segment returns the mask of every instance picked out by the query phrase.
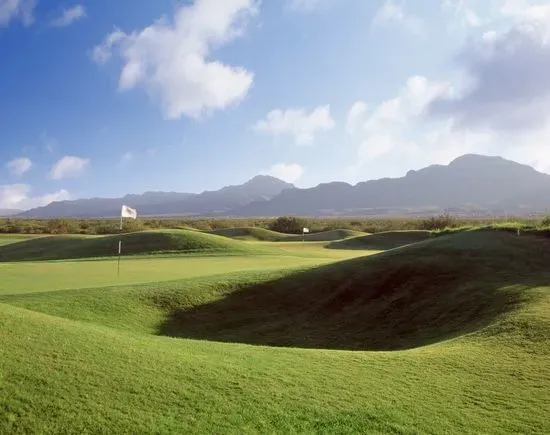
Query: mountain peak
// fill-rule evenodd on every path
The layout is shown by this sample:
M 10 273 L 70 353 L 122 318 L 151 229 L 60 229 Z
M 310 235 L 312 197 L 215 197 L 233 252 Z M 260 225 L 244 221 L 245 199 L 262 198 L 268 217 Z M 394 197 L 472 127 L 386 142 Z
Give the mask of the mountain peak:
M 286 185 L 289 187 L 293 187 L 293 185 L 273 176 L 260 174 L 255 176 L 244 183 L 243 185 L 265 185 L 269 184 L 276 185 Z

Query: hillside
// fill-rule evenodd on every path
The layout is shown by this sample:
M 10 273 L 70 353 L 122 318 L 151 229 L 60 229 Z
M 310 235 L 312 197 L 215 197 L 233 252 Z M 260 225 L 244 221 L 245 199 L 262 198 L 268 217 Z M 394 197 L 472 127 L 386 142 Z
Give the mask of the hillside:
M 114 217 L 120 215 L 120 206 L 124 204 L 137 208 L 140 215 L 195 215 L 204 214 L 215 215 L 245 205 L 254 201 L 264 201 L 270 199 L 286 189 L 290 189 L 294 186 L 271 176 L 257 176 L 240 185 L 228 186 L 216 191 L 206 191 L 200 194 L 165 192 L 148 192 L 142 195 L 127 195 L 121 198 L 97 198 L 55 202 L 43 207 L 33 209 L 18 215 L 27 218 L 54 217 Z
M 207 191 L 199 194 L 151 192 L 141 195 L 128 195 L 122 198 L 108 199 L 97 198 L 58 202 L 22 213 L 20 217 L 111 217 L 119 215 L 121 203 L 136 207 L 141 216 L 178 216 L 229 217 L 271 217 L 285 215 L 320 216 L 377 216 L 432 215 L 445 210 L 460 214 L 511 215 L 522 215 L 545 212 L 550 206 L 550 175 L 538 172 L 531 167 L 498 157 L 475 155 L 465 155 L 454 160 L 448 165 L 434 165 L 418 170 L 411 170 L 403 177 L 372 180 L 352 185 L 341 182 L 324 183 L 312 188 L 301 189 L 270 176 L 257 176 L 241 185 L 225 187 L 216 191 Z
M 98 237 L 72 236 L 54 236 L 31 239 L 0 246 L 0 262 L 71 259 L 116 256 L 118 251 L 118 241 L 122 240 L 124 255 L 163 254 L 172 253 L 219 254 L 237 254 L 258 253 L 262 251 L 238 241 L 195 231 L 181 230 L 160 230 L 158 231 L 147 231 L 118 235 Z
M 211 233 L 235 239 L 246 240 L 269 241 L 325 241 L 330 241 L 339 240 L 355 236 L 364 235 L 364 233 L 345 229 L 339 229 L 301 235 L 292 235 L 255 227 L 241 227 L 239 228 L 231 228 L 215 230 L 211 231 Z
M 453 161 L 447 166 L 435 165 L 416 171 L 410 171 L 402 178 L 388 178 L 363 182 L 354 186 L 340 182 L 328 183 L 307 189 L 294 189 L 283 192 L 268 202 L 253 203 L 227 213 L 234 216 L 269 216 L 290 215 L 325 216 L 334 214 L 354 216 L 365 215 L 402 215 L 412 213 L 434 214 L 446 209 L 465 212 L 508 214 L 516 213 L 520 214 L 537 211 L 541 212 L 550 206 L 550 175 L 538 172 L 531 167 L 497 157 L 474 155 L 465 155 Z
M 431 233 L 428 231 L 395 231 L 391 232 L 386 232 L 369 235 L 364 235 L 356 237 L 352 237 L 344 240 L 336 241 L 331 243 L 326 247 L 333 249 L 346 249 L 369 250 L 387 250 L 427 240 L 431 238 Z
M 148 284 L 0 296 L 0 347 L 2 353 L 2 389 L 0 433 L 92 432 L 99 427 L 108 433 L 209 432 L 214 427 L 223 432 L 283 433 L 548 433 L 550 317 L 548 266 L 550 255 L 548 239 L 497 232 L 468 232 L 446 236 L 381 254 L 302 271 L 248 272 Z M 372 352 L 368 350 L 400 350 L 395 352 Z

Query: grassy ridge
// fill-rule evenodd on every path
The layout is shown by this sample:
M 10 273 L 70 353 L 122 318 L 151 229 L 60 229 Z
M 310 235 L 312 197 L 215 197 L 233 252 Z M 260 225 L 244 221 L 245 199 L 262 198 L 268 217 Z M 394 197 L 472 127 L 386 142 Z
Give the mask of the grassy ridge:
M 214 234 L 236 239 L 245 240 L 270 241 L 329 241 L 340 240 L 349 237 L 364 235 L 364 233 L 347 229 L 337 229 L 315 233 L 310 233 L 303 235 L 291 235 L 256 227 L 240 227 L 236 228 L 229 228 L 210 231 Z
M 330 243 L 327 247 L 333 249 L 348 249 L 371 250 L 387 250 L 427 240 L 431 237 L 431 232 L 418 230 L 414 231 L 402 231 L 386 232 L 370 235 L 364 235 Z
M 2 297 L 0 301 L 0 433 L 110 432 L 247 433 L 381 433 L 549 433 L 550 365 L 550 276 L 547 271 L 550 255 L 547 239 L 501 233 L 464 232 L 380 254 L 300 272 L 279 271 L 239 273 L 153 284 Z M 262 344 L 373 349 L 422 347 L 404 351 L 380 352 L 293 349 L 153 336 L 158 333 L 206 339 Z
M 416 347 L 479 330 L 520 305 L 539 296 L 535 289 L 549 284 L 544 274 L 550 259 L 545 243 L 531 237 L 517 237 L 504 233 L 461 233 L 377 255 L 350 260 L 299 272 L 294 271 L 252 272 L 134 286 L 60 292 L 56 294 L 16 295 L 1 299 L 26 308 L 82 320 L 94 319 L 100 323 L 131 330 L 140 323 L 148 331 L 171 336 L 269 345 L 370 350 L 387 350 Z
M 112 236 L 95 237 L 75 236 L 53 236 L 28 240 L 0 247 L 0 262 L 51 260 L 117 256 L 119 240 L 122 240 L 124 255 L 172 253 L 204 253 L 237 254 L 248 254 L 261 253 L 261 249 L 238 241 L 194 231 L 178 230 L 164 230 L 162 231 L 148 231 Z

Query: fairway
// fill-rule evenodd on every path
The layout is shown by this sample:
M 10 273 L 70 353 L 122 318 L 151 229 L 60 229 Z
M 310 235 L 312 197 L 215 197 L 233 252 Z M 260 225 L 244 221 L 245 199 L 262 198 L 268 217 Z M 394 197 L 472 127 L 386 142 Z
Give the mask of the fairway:
M 536 236 L 519 237 L 502 232 L 466 232 L 427 239 L 421 235 L 378 236 L 327 248 L 327 242 L 242 242 L 229 246 L 232 252 L 200 255 L 126 256 L 122 261 L 120 278 L 116 274 L 116 259 L 0 262 L 0 340 L 1 358 L 0 433 L 58 432 L 166 433 L 549 433 L 550 421 L 547 412 L 550 401 L 550 307 L 549 242 Z M 382 252 L 362 250 L 361 246 L 387 249 Z

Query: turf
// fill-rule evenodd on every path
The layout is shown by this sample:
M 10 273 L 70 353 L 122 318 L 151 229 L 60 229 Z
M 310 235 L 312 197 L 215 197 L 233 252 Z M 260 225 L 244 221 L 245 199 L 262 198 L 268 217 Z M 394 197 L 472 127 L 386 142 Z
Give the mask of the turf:
M 26 240 L 28 240 L 41 237 L 46 237 L 42 235 L 12 234 L 4 234 L 0 233 L 0 246 L 6 245 Z
M 333 241 L 366 234 L 364 233 L 346 229 L 338 229 L 314 233 L 310 233 L 303 235 L 291 235 L 273 231 L 262 228 L 252 227 L 242 227 L 238 228 L 233 228 L 214 230 L 211 233 L 235 239 L 243 240 L 270 241 L 274 242 L 291 241 Z
M 196 253 L 200 254 L 213 253 L 226 255 L 233 254 L 257 254 L 259 250 L 242 242 L 195 231 L 181 230 L 159 230 L 157 231 L 146 231 L 119 235 L 99 237 L 79 236 L 56 236 L 27 240 L 0 247 L 0 262 L 71 259 L 116 256 L 118 251 L 118 242 L 122 240 L 123 250 L 125 255 L 180 253 Z
M 249 251 L 244 255 L 210 255 L 186 257 L 168 257 L 164 258 L 150 257 L 123 257 L 120 266 L 120 277 L 117 273 L 117 262 L 115 258 L 84 261 L 20 262 L 0 263 L 0 295 L 23 293 L 48 292 L 58 290 L 75 289 L 134 284 L 152 282 L 156 283 L 183 278 L 202 277 L 237 272 L 284 269 L 290 269 L 330 263 L 340 259 L 360 255 L 355 252 L 332 251 L 324 249 L 322 244 L 297 244 L 274 245 L 269 252 L 260 244 L 252 250 L 262 255 L 250 255 Z
M 300 269 L 238 270 L 223 274 L 218 265 L 202 276 L 189 275 L 185 279 L 129 285 L 23 294 L 14 288 L 0 297 L 0 433 L 106 432 L 111 433 L 461 433 L 549 433 L 550 421 L 547 411 L 550 404 L 550 305 L 549 242 L 544 238 L 495 233 L 458 233 L 378 254 L 324 265 L 336 258 L 312 257 L 312 263 L 300 265 Z M 363 251 L 331 251 L 310 243 L 311 251 L 355 255 Z M 286 250 L 287 267 L 302 258 Z M 174 258 L 181 263 L 213 258 Z M 65 262 L 72 266 L 103 263 L 95 262 Z M 25 263 L 0 266 L 18 268 Z
M 419 231 L 398 231 L 386 232 L 356 237 L 331 243 L 326 247 L 333 249 L 347 249 L 370 250 L 387 250 L 427 240 L 432 236 L 431 232 L 417 230 Z

